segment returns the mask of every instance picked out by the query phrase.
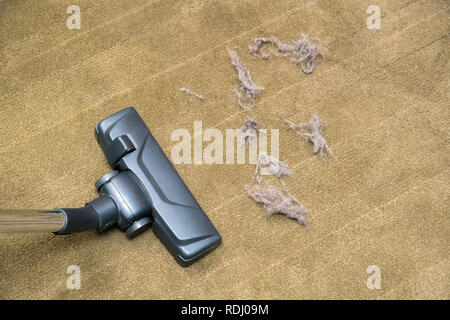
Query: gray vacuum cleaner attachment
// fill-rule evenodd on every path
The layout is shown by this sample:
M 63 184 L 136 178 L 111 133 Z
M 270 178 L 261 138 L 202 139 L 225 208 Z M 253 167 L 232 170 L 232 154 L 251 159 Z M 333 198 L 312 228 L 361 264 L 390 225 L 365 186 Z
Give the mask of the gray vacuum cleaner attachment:
M 220 244 L 221 237 L 205 213 L 201 208 L 160 147 L 139 115 L 133 107 L 128 107 L 101 121 L 95 128 L 95 136 L 113 170 L 99 179 L 95 185 L 101 196 L 86 204 L 85 208 L 71 209 L 58 209 L 66 215 L 66 225 L 55 234 L 65 234 L 93 229 L 103 230 L 116 224 L 131 238 L 139 234 L 152 226 L 155 234 L 167 248 L 181 266 L 188 266 Z

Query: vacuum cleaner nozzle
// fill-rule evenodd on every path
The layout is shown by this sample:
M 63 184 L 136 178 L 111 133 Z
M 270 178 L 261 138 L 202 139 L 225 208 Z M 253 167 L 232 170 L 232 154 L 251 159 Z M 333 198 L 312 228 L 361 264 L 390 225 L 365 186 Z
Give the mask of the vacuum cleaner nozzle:
M 181 266 L 187 266 L 218 246 L 221 241 L 220 235 L 176 171 L 162 150 L 139 115 L 133 107 L 128 107 L 101 121 L 95 128 L 95 136 L 113 170 L 99 179 L 95 185 L 101 196 L 86 204 L 85 208 L 71 209 L 59 209 L 66 217 L 65 226 L 54 234 L 65 234 L 93 229 L 103 230 L 115 224 L 131 238 L 146 230 L 152 226 L 155 233 Z

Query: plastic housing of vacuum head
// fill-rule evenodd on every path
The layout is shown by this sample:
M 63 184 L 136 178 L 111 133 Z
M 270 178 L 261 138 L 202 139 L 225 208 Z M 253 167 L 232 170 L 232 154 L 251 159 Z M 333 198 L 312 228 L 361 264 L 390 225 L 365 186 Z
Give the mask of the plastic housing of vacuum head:
M 154 232 L 180 265 L 187 266 L 218 246 L 221 241 L 220 235 L 176 171 L 139 115 L 133 107 L 128 107 L 99 122 L 95 129 L 95 135 L 113 170 L 95 182 L 101 196 L 86 205 L 96 211 L 100 220 L 98 229 L 103 229 L 115 223 L 126 232 L 130 238 L 149 228 L 152 224 Z

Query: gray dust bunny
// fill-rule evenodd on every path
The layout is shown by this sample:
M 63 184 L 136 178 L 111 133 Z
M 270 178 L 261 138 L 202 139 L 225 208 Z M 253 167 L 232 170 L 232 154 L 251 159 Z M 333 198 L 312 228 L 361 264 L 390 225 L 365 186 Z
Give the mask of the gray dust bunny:
M 246 66 L 242 64 L 236 52 L 232 50 L 228 50 L 232 65 L 234 66 L 238 74 L 238 78 L 240 83 L 240 87 L 234 90 L 238 99 L 238 103 L 243 109 L 247 110 L 254 106 L 254 100 L 258 97 L 261 90 L 264 90 L 264 88 L 256 85 L 253 81 L 249 71 Z M 247 101 L 247 106 L 241 101 L 244 94 Z
M 268 53 L 261 53 L 260 56 L 265 59 L 266 59 L 273 55 L 283 57 L 291 57 L 293 61 L 299 63 L 303 72 L 309 74 L 314 70 L 316 58 L 319 56 L 324 56 L 326 50 L 322 45 L 320 40 L 315 38 L 310 40 L 307 35 L 302 34 L 301 38 L 290 43 L 284 43 L 274 36 L 267 38 L 256 38 L 254 41 L 254 45 L 249 45 L 249 50 L 252 55 L 257 56 L 264 44 L 270 44 L 276 47 L 278 50 L 273 50 Z
M 313 152 L 319 155 L 322 160 L 325 160 L 327 151 L 330 155 L 334 155 L 322 135 L 323 130 L 323 126 L 318 116 L 316 115 L 312 115 L 309 121 L 305 123 L 301 123 L 297 125 L 290 121 L 286 119 L 283 120 L 289 127 L 291 129 L 295 131 L 300 135 L 303 136 L 306 141 L 313 144 Z
M 296 219 L 298 223 L 305 226 L 307 230 L 311 230 L 306 217 L 307 210 L 297 199 L 290 194 L 283 183 L 282 189 L 272 186 L 264 188 L 259 184 L 255 185 L 252 190 L 248 186 L 246 187 L 248 195 L 256 202 L 262 204 L 266 213 L 266 217 L 269 217 L 274 214 L 283 214 L 292 219 Z
M 242 145 L 246 144 L 249 145 L 254 138 L 256 138 L 259 132 L 258 124 L 257 124 L 256 120 L 255 120 L 251 118 L 245 120 L 244 124 L 240 129 L 243 133 L 241 144 Z

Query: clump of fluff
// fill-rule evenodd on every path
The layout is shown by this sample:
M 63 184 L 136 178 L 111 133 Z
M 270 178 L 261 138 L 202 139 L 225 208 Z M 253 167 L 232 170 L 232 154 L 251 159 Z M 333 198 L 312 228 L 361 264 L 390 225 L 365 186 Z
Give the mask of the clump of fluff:
M 258 96 L 260 91 L 264 89 L 264 88 L 256 85 L 253 81 L 249 71 L 246 66 L 242 64 L 236 52 L 232 50 L 228 50 L 232 65 L 234 66 L 238 74 L 238 78 L 240 83 L 240 87 L 235 90 L 236 95 L 238 100 L 238 104 L 244 109 L 246 110 L 254 106 L 254 101 Z M 247 106 L 242 101 L 243 93 L 247 101 Z
M 244 124 L 240 129 L 243 133 L 241 144 L 242 145 L 246 144 L 249 145 L 252 140 L 258 136 L 259 130 L 256 120 L 250 118 L 246 120 L 245 120 Z
M 254 41 L 254 45 L 249 45 L 249 50 L 252 55 L 257 56 L 264 44 L 270 44 L 277 47 L 276 51 L 271 51 L 268 53 L 262 53 L 261 56 L 265 59 L 269 58 L 272 55 L 286 57 L 291 57 L 295 62 L 299 63 L 303 72 L 309 74 L 314 70 L 316 58 L 320 55 L 323 55 L 325 51 L 319 39 L 315 39 L 309 40 L 307 35 L 302 34 L 301 38 L 290 43 L 284 43 L 274 36 L 267 38 L 256 38 Z
M 301 123 L 297 125 L 290 121 L 286 119 L 284 121 L 289 127 L 291 129 L 303 136 L 306 141 L 313 144 L 313 152 L 319 155 L 322 160 L 325 160 L 327 151 L 330 155 L 334 155 L 333 154 L 326 141 L 322 136 L 323 126 L 318 116 L 316 115 L 312 115 L 309 121 L 305 123 Z
M 306 218 L 306 208 L 294 197 L 290 194 L 283 183 L 283 188 L 281 189 L 277 187 L 271 186 L 264 188 L 259 184 L 255 186 L 251 189 L 247 187 L 247 192 L 250 198 L 251 198 L 256 202 L 262 204 L 266 213 L 266 217 L 269 217 L 274 214 L 283 214 L 292 219 L 296 219 L 298 223 L 305 226 L 309 230 L 310 228 Z
M 293 173 L 287 164 L 278 160 L 276 157 L 270 156 L 265 153 L 260 153 L 258 157 L 256 165 L 256 169 L 252 180 L 255 181 L 255 179 L 259 185 L 262 181 L 260 174 L 261 168 L 268 168 L 272 174 L 279 178 L 285 176 L 291 177 Z

